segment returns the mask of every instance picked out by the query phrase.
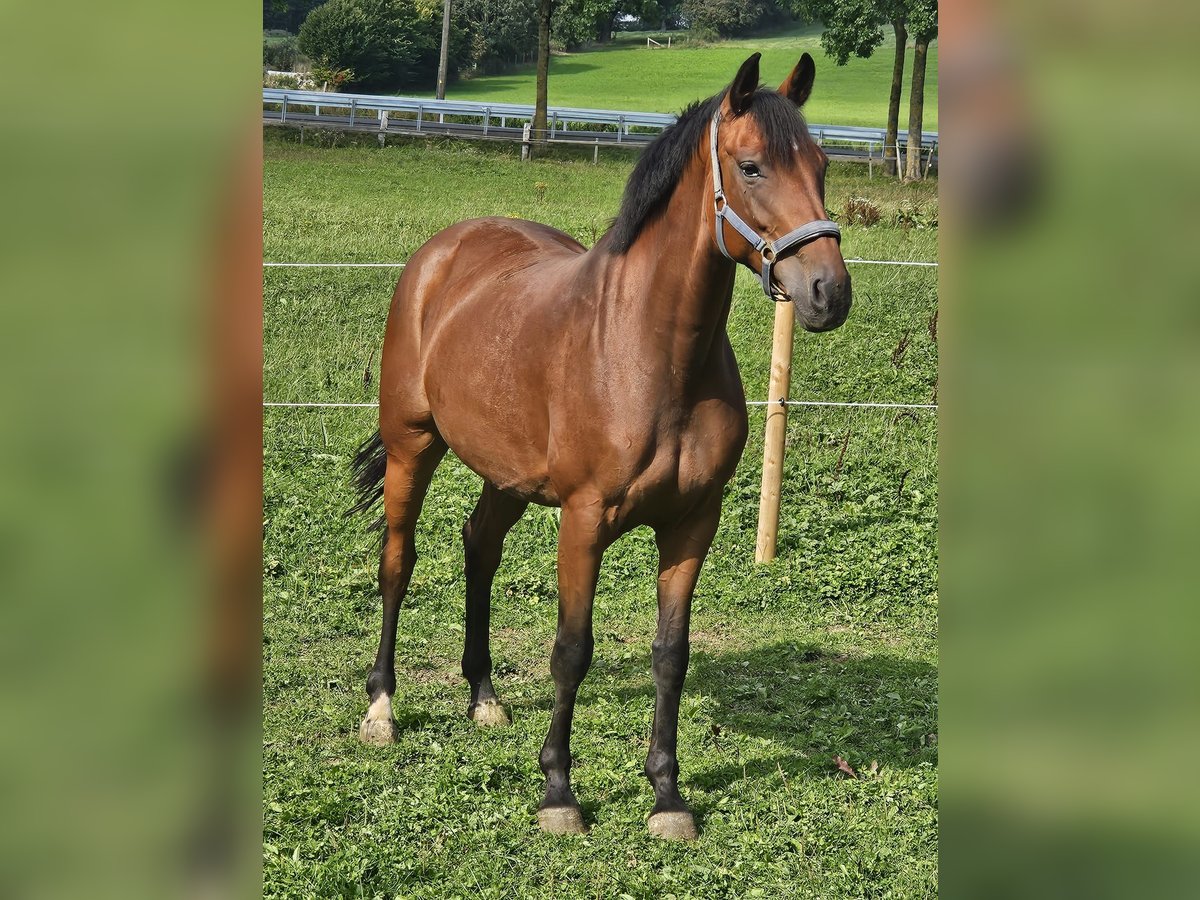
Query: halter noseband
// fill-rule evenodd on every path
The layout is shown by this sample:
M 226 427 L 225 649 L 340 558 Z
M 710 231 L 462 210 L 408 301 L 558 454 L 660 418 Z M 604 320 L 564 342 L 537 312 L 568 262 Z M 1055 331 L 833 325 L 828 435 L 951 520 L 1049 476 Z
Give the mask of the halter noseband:
M 723 233 L 723 224 L 725 220 L 761 255 L 762 263 L 760 279 L 765 295 L 774 299 L 771 288 L 771 269 L 776 260 L 788 250 L 824 236 L 832 237 L 840 242 L 840 229 L 836 222 L 825 220 L 812 221 L 789 232 L 777 240 L 770 241 L 760 235 L 743 220 L 729 204 L 723 190 L 717 142 L 720 113 L 719 107 L 713 115 L 710 130 L 710 144 L 713 174 L 716 241 L 721 252 L 727 258 L 736 262 L 726 248 Z

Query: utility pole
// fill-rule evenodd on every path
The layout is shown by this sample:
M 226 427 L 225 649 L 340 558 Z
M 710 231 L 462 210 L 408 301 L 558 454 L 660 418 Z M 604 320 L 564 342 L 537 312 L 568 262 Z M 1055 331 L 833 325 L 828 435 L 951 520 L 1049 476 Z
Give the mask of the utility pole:
M 448 49 L 450 28 L 452 0 L 444 0 L 444 7 L 439 65 L 436 90 L 436 99 L 445 100 L 448 60 Z

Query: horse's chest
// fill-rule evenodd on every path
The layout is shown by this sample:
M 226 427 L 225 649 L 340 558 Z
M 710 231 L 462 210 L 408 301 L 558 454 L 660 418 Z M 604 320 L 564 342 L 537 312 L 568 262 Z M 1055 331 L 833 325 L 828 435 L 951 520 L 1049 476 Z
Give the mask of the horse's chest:
M 701 417 L 685 430 L 680 441 L 679 472 L 681 486 L 706 486 L 715 480 L 722 486 L 732 475 L 742 454 L 747 438 L 747 421 L 744 408 Z
M 744 411 L 721 404 L 715 409 L 699 410 L 688 419 L 684 427 L 671 432 L 658 442 L 653 461 L 642 473 L 635 496 L 654 497 L 666 502 L 677 500 L 686 505 L 723 487 L 732 475 L 742 453 L 747 438 L 747 423 Z

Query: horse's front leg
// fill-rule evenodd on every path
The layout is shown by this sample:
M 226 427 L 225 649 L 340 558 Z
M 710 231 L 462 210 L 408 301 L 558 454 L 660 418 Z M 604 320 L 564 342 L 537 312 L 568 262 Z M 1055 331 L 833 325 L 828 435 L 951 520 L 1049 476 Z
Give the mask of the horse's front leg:
M 658 628 L 652 647 L 652 660 L 656 697 L 652 736 L 645 771 L 654 789 L 656 802 L 647 824 L 651 834 L 670 839 L 694 840 L 697 836 L 694 819 L 678 790 L 677 730 L 680 700 L 689 660 L 689 629 L 691 601 L 701 568 L 719 522 L 720 494 L 685 520 L 655 531 L 660 558 L 657 588 L 658 604 Z
M 575 508 L 564 506 L 560 525 L 558 559 L 559 606 L 557 630 L 551 660 L 551 670 L 555 684 L 555 699 L 552 722 L 538 762 L 546 778 L 545 795 L 537 814 L 541 830 L 552 833 L 582 833 L 586 831 L 581 809 L 570 787 L 569 775 L 571 766 L 570 735 L 577 691 L 590 666 L 593 653 L 592 607 L 603 552 L 609 541 L 602 513 L 595 506 Z

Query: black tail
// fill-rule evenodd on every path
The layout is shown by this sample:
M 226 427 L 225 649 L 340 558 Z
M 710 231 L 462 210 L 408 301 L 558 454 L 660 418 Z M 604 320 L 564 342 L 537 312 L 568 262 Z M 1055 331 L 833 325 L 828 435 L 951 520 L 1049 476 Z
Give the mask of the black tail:
M 383 498 L 387 454 L 380 435 L 378 431 L 361 444 L 356 453 L 352 466 L 353 476 L 359 499 L 346 513 L 347 517 L 368 512 Z M 385 515 L 381 514 L 370 524 L 370 530 L 382 530 L 386 523 Z

